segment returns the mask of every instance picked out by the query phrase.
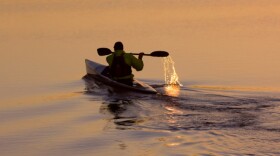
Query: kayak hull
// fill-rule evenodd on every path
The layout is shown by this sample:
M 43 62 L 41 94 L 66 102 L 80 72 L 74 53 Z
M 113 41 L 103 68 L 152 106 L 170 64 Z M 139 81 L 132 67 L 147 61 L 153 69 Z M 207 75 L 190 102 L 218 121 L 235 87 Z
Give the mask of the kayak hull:
M 138 80 L 134 79 L 133 84 L 133 86 L 129 86 L 118 82 L 113 80 L 106 76 L 102 74 L 103 70 L 107 67 L 106 66 L 90 60 L 86 59 L 85 62 L 86 66 L 86 70 L 87 74 L 93 76 L 96 80 L 101 82 L 105 84 L 106 85 L 113 87 L 113 89 L 118 90 L 125 91 L 129 91 L 145 93 L 152 94 L 156 94 L 157 92 L 154 88 L 147 84 Z

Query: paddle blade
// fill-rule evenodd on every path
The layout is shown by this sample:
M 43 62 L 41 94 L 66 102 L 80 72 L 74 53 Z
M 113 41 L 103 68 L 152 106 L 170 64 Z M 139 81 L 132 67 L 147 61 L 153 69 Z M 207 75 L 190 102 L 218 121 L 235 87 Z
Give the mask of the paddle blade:
M 99 56 L 103 56 L 111 54 L 113 52 L 108 48 L 98 48 L 97 51 Z
M 151 53 L 150 56 L 157 57 L 166 57 L 170 54 L 168 52 L 164 51 L 155 51 Z

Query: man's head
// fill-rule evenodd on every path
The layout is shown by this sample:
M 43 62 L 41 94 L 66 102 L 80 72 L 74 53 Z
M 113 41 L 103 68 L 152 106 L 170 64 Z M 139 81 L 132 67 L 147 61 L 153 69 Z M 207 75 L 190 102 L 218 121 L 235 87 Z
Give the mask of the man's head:
M 122 42 L 119 41 L 114 44 L 114 48 L 115 52 L 117 50 L 123 50 L 123 46 Z

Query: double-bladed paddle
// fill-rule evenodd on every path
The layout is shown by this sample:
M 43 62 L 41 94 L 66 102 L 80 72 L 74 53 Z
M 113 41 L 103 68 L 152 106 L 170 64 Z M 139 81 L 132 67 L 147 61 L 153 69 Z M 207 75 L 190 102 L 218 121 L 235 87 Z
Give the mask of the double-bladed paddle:
M 164 51 L 154 51 L 149 54 L 143 54 L 146 56 L 161 57 L 166 57 L 170 54 L 168 52 Z M 112 53 L 114 53 L 108 48 L 99 48 L 97 49 L 98 55 L 103 56 L 108 55 Z M 139 53 L 130 53 L 133 55 L 139 55 Z

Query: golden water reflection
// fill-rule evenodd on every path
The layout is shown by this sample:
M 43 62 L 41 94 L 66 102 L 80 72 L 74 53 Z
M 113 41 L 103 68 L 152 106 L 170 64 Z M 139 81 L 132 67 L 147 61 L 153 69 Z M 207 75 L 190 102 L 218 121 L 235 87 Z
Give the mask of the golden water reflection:
M 175 108 L 176 107 L 168 106 L 165 106 L 163 107 L 170 112 L 167 114 L 182 114 L 184 113 L 180 110 Z
M 180 86 L 178 85 L 166 85 L 164 88 L 166 96 L 167 95 L 177 97 L 180 95 Z

